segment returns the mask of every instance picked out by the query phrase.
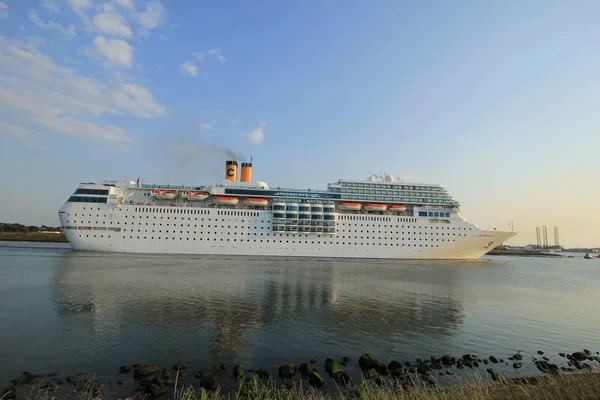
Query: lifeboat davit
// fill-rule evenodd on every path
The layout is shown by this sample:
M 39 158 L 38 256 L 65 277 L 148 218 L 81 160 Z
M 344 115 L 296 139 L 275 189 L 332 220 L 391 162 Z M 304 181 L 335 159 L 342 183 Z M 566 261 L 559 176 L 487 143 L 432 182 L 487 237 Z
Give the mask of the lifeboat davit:
M 357 211 L 361 209 L 361 204 L 359 203 L 345 202 L 340 202 L 338 203 L 338 207 L 340 210 L 347 211 Z
M 206 200 L 209 196 L 209 194 L 205 192 L 191 191 L 184 191 L 182 194 L 182 198 L 188 201 L 199 201 Z
M 154 189 L 151 193 L 153 197 L 159 200 L 172 200 L 177 199 L 178 195 L 177 191 L 173 190 L 158 189 Z
M 217 196 L 215 196 L 214 200 L 215 204 L 230 205 L 236 205 L 239 203 L 239 199 L 235 197 Z
M 267 206 L 268 204 L 268 200 L 263 198 L 245 198 L 244 201 L 245 204 L 249 206 Z
M 387 205 L 385 204 L 379 204 L 369 203 L 371 204 L 366 204 L 364 207 L 365 211 L 374 212 L 382 212 L 387 210 Z
M 395 212 L 402 212 L 406 211 L 407 208 L 405 206 L 399 205 L 391 205 L 389 208 L 390 211 Z

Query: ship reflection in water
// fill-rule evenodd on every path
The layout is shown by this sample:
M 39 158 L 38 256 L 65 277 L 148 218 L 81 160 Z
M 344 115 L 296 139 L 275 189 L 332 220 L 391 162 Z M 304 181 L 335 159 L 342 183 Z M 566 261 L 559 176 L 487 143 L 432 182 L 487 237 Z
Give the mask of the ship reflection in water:
M 23 371 L 56 371 L 63 376 L 79 372 L 93 372 L 114 376 L 120 364 L 153 363 L 168 367 L 179 360 L 199 369 L 242 362 L 247 368 L 265 367 L 276 374 L 278 364 L 316 359 L 321 363 L 328 357 L 338 360 L 348 355 L 354 364 L 361 353 L 370 352 L 388 362 L 395 359 L 403 362 L 447 354 L 458 356 L 468 353 L 506 357 L 520 350 L 526 354 L 571 352 L 586 348 L 596 351 L 600 316 L 593 305 L 600 304 L 600 268 L 587 259 L 564 258 L 495 257 L 493 261 L 453 262 L 348 260 L 153 256 L 73 252 L 67 247 L 43 244 L 18 246 L 0 243 L 0 334 L 1 388 Z
M 114 358 L 113 364 L 140 362 L 171 363 L 180 359 L 198 365 L 212 366 L 222 363 L 242 362 L 259 366 L 330 356 L 355 355 L 365 351 L 409 357 L 421 349 L 427 354 L 434 348 L 444 348 L 464 318 L 459 293 L 454 292 L 453 285 L 458 273 L 451 263 L 288 259 L 233 258 L 216 257 L 186 258 L 158 256 L 114 255 L 73 252 L 57 260 L 56 273 L 53 281 L 55 302 L 63 328 L 90 333 L 82 345 L 92 357 Z

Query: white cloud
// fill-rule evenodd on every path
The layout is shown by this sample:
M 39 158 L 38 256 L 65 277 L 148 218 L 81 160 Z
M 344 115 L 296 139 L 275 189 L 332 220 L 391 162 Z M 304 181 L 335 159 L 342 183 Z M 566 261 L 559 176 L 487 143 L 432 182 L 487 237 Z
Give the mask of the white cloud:
M 74 10 L 83 10 L 87 9 L 91 7 L 93 3 L 92 0 L 68 0 L 68 3 L 70 7 Z
M 196 60 L 202 62 L 204 60 L 205 54 L 202 52 L 193 52 L 192 55 Z
M 211 129 L 214 125 L 216 121 L 214 120 L 211 121 L 202 123 L 199 124 L 199 128 L 202 130 L 207 130 Z
M 131 67 L 133 56 L 133 49 L 126 41 L 119 39 L 107 39 L 101 36 L 99 36 L 94 39 L 93 45 L 98 54 L 99 54 L 105 58 L 108 66 L 114 65 L 120 67 Z
M 23 141 L 27 143 L 33 147 L 42 148 L 41 147 L 36 138 L 36 135 L 29 129 L 0 120 L 0 135 L 11 136 Z
M 2 1 L 0 1 L 0 19 L 8 18 L 8 7 L 6 3 Z
M 79 140 L 90 140 L 120 143 L 128 143 L 134 140 L 120 127 L 101 123 L 98 118 L 104 115 L 121 116 L 130 115 L 145 118 L 160 116 L 164 113 L 164 108 L 160 106 L 148 89 L 137 85 L 117 83 L 112 85 L 80 75 L 77 71 L 58 65 L 48 56 L 42 53 L 33 45 L 0 36 L 0 64 L 3 68 L 0 72 L 0 108 L 13 123 L 13 127 L 7 127 L 6 121 L 3 125 L 7 133 L 24 137 L 28 136 L 30 131 L 59 134 Z
M 166 40 L 167 38 L 167 36 L 163 34 L 160 34 L 159 37 L 160 40 Z
M 41 6 L 45 8 L 50 11 L 55 12 L 60 12 L 60 9 L 56 3 L 56 1 L 54 0 L 41 0 Z
M 223 50 L 219 48 L 214 48 L 207 51 L 208 54 L 215 57 L 216 58 L 218 62 L 222 64 L 226 62 L 227 59 L 226 58 L 223 54 Z
M 264 139 L 264 129 L 265 125 L 266 124 L 262 123 L 257 128 L 246 134 L 248 142 L 252 144 L 257 144 L 261 143 Z
M 149 89 L 138 85 L 130 84 L 123 84 L 116 90 L 111 93 L 117 106 L 122 109 L 138 117 L 149 118 L 160 115 L 164 113 L 164 108 L 157 103 Z
M 149 30 L 145 29 L 137 29 L 137 35 L 141 38 L 146 38 L 150 36 L 151 34 L 151 32 Z
M 182 24 L 170 24 L 170 28 L 177 29 L 177 28 L 181 28 L 182 26 Z
M 132 32 L 124 16 L 119 13 L 116 8 L 108 3 L 98 6 L 98 13 L 94 16 L 93 21 L 94 26 L 100 31 L 108 35 L 119 36 L 129 38 L 132 36 Z
M 165 18 L 166 12 L 165 8 L 159 0 L 149 0 L 146 5 L 145 11 L 139 13 L 139 24 L 146 28 L 151 29 L 155 28 L 163 23 Z
M 193 63 L 188 61 L 183 64 L 180 65 L 180 68 L 181 72 L 190 76 L 197 76 L 198 72 L 198 70 L 197 66 Z
M 133 1 L 131 0 L 116 0 L 116 3 L 121 7 L 125 9 L 131 10 L 135 9 L 135 6 Z
M 64 26 L 57 22 L 47 22 L 42 21 L 34 10 L 30 10 L 28 14 L 31 21 L 37 26 L 43 29 L 52 29 L 69 36 L 76 36 L 75 27 L 71 24 L 68 26 Z
M 89 9 L 92 5 L 92 0 L 67 0 L 68 4 L 71 9 L 80 17 L 83 22 L 84 27 L 88 30 L 92 29 L 92 24 L 89 18 L 85 12 L 85 10 Z

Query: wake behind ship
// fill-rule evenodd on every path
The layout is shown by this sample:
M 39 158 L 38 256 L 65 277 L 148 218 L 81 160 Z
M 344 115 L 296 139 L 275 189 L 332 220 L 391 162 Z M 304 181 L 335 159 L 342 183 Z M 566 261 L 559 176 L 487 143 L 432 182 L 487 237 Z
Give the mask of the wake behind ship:
M 238 181 L 238 161 L 226 161 L 225 178 L 218 184 L 207 186 L 179 186 L 147 184 L 131 181 L 104 181 L 100 183 L 82 182 L 59 211 L 59 219 L 65 235 L 74 250 L 113 252 L 176 254 L 246 255 L 404 259 L 476 259 L 513 236 L 514 232 L 481 229 L 465 220 L 460 213 L 460 206 L 441 185 L 395 182 L 392 176 L 372 176 L 365 180 L 339 180 L 328 185 L 326 190 L 306 190 L 271 188 L 264 182 L 252 180 L 252 163 L 242 163 Z

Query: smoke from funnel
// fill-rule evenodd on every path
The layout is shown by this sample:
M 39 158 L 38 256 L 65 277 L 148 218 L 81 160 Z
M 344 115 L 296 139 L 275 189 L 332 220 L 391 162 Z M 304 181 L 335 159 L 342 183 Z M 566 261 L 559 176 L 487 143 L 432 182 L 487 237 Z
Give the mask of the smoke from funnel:
M 195 159 L 212 156 L 222 159 L 229 159 L 243 162 L 247 161 L 243 154 L 222 146 L 212 144 L 208 145 L 192 144 L 183 144 L 185 145 L 171 147 L 171 150 L 177 155 L 179 159 L 184 159 L 187 161 L 191 161 Z

